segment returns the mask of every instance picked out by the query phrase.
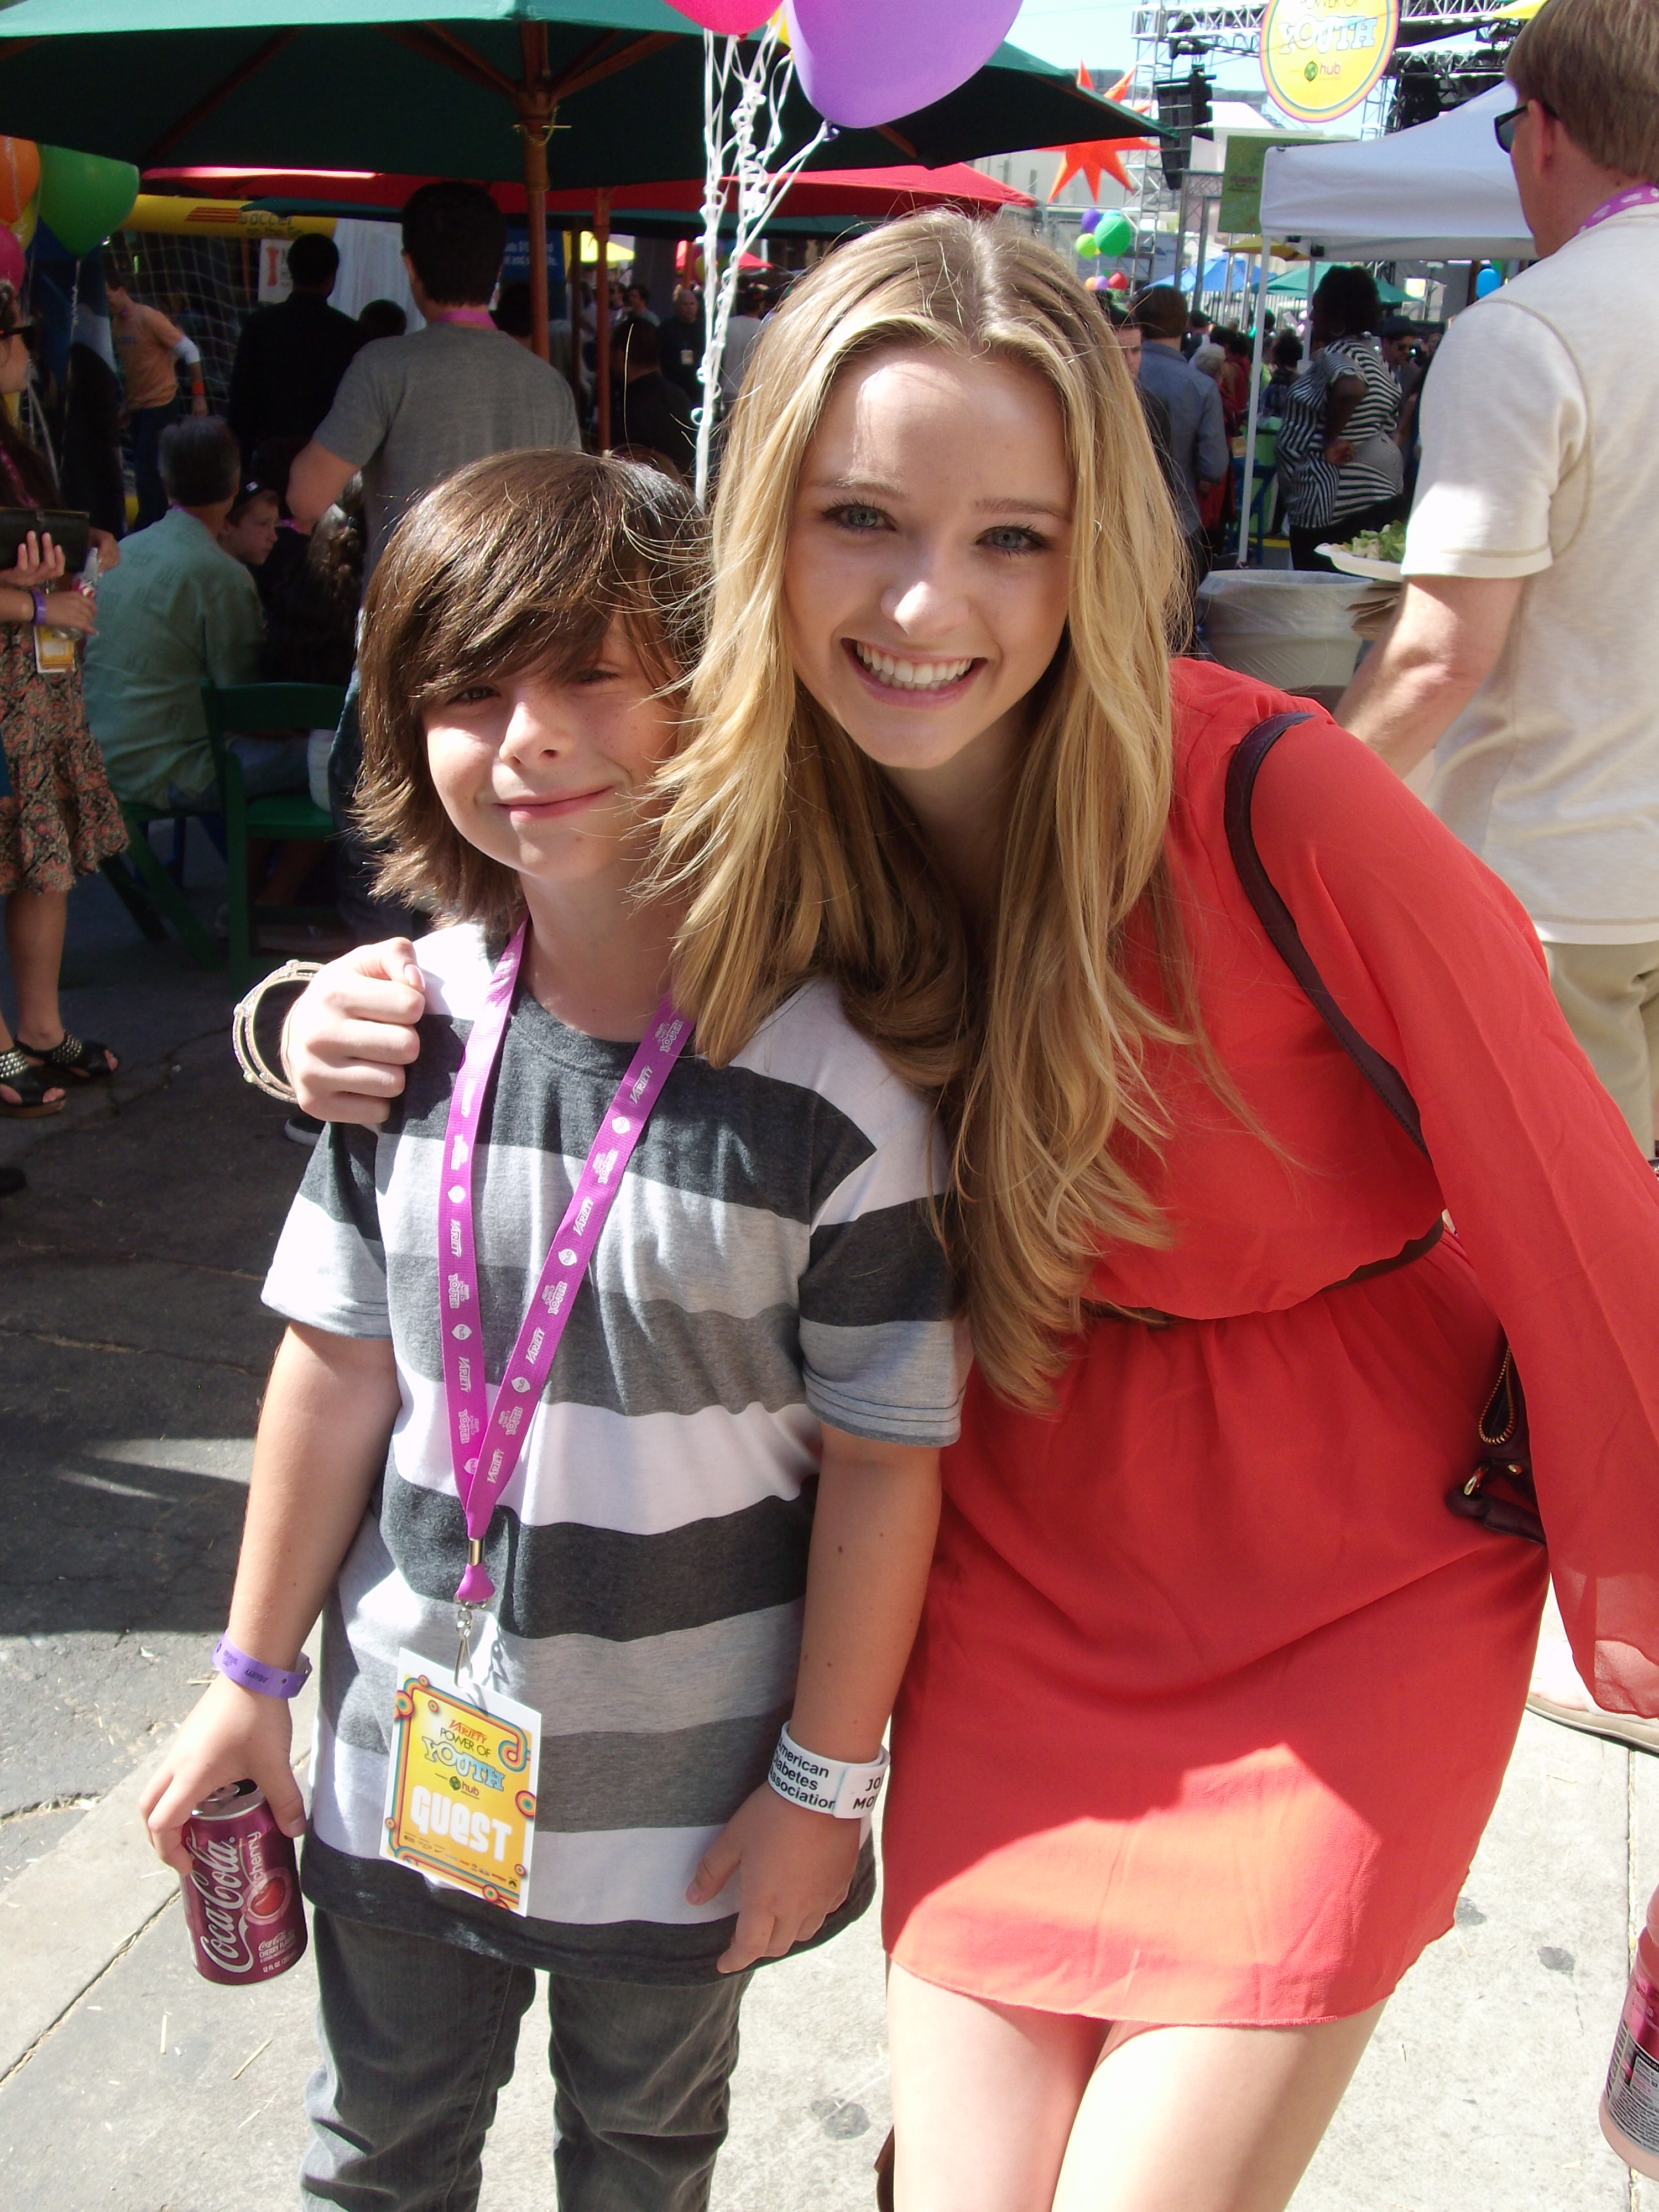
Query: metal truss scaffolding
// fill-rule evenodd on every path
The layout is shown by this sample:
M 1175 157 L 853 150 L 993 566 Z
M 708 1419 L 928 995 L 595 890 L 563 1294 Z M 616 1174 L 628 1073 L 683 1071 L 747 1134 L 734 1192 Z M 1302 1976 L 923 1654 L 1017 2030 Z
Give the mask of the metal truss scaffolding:
M 1149 102 L 1176 78 L 1202 70 L 1211 59 L 1255 56 L 1267 0 L 1188 0 L 1185 5 L 1136 5 L 1131 20 L 1137 58 L 1133 96 Z M 1173 143 L 1139 161 L 1139 196 L 1123 210 L 1135 222 L 1134 281 L 1141 284 L 1157 276 L 1160 234 L 1172 231 L 1177 258 L 1183 237 L 1204 234 L 1196 200 L 1213 197 L 1206 184 L 1188 177 L 1186 199 L 1180 186 L 1186 146 Z M 1495 14 L 1503 0 L 1402 0 L 1396 53 L 1460 35 L 1501 48 L 1518 27 Z M 1482 88 L 1489 76 L 1470 76 L 1468 86 L 1407 85 L 1394 63 L 1355 118 L 1363 137 L 1422 118 Z M 1418 72 L 1467 72 L 1470 64 L 1449 64 L 1426 56 L 1409 66 Z M 1182 281 L 1179 265 L 1171 271 L 1175 283 Z M 1173 112 L 1164 119 L 1180 122 Z
M 1265 0 L 1195 0 L 1185 6 L 1145 5 L 1133 9 L 1132 34 L 1137 45 L 1162 45 L 1178 58 L 1183 52 L 1254 53 Z M 1461 33 L 1469 34 L 1492 21 L 1498 0 L 1402 0 L 1399 46 L 1409 46 Z

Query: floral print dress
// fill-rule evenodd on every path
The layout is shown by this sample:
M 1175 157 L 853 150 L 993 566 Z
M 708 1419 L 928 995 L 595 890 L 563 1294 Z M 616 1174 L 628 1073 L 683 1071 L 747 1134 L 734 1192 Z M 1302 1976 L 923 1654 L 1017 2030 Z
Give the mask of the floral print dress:
M 37 670 L 31 625 L 0 623 L 0 736 L 9 789 L 0 796 L 0 896 L 20 890 L 40 893 L 64 892 L 128 844 L 125 828 L 84 713 L 80 666 L 61 675 L 45 676 Z M 1 452 L 0 495 L 22 496 L 23 489 Z

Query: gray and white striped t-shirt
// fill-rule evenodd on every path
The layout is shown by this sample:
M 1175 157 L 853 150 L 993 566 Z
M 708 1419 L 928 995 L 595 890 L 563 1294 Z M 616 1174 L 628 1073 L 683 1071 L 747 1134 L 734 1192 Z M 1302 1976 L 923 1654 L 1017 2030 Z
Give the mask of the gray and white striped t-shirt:
M 416 948 L 429 987 L 421 1054 L 392 1119 L 378 1132 L 334 1126 L 318 1148 L 283 1234 L 264 1294 L 276 1311 L 331 1334 L 392 1338 L 403 1398 L 380 1489 L 343 1565 L 325 1619 L 315 1799 L 305 1881 L 313 1899 L 346 1916 L 435 1936 L 501 1958 L 619 1979 L 708 1978 L 732 1929 L 735 1893 L 693 1908 L 683 1894 L 703 1850 L 764 1771 L 793 1695 L 821 1423 L 878 1439 L 932 1447 L 955 1438 L 963 1364 L 947 1265 L 927 1216 L 940 1167 L 929 1113 L 846 1023 L 831 986 L 810 984 L 776 1012 L 734 1062 L 717 1070 L 689 1051 L 669 1079 L 621 1188 L 484 1550 L 498 1595 L 476 1655 L 483 1680 L 540 1711 L 544 1730 L 529 1918 L 520 1919 L 379 1858 L 395 1657 L 404 1644 L 450 1666 L 465 1531 L 449 1458 L 437 1329 L 436 1186 L 449 1097 L 489 972 L 478 931 L 442 931 Z M 634 1048 L 567 1029 L 520 989 L 483 1124 L 477 1232 L 483 1339 L 494 1387 L 586 1151 Z M 829 1934 L 868 1901 L 867 1868 Z

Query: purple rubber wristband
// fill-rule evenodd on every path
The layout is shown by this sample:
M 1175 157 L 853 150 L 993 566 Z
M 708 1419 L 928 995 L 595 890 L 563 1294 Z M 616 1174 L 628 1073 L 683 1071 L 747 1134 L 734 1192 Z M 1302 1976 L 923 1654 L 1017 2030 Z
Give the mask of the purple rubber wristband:
M 297 1696 L 312 1672 L 311 1660 L 302 1654 L 299 1670 L 285 1671 L 257 1660 L 222 1637 L 212 1655 L 212 1666 L 230 1680 L 253 1692 L 289 1699 Z
M 30 592 L 33 608 L 33 623 L 35 627 L 48 625 L 48 616 L 46 594 L 36 589 L 32 589 Z

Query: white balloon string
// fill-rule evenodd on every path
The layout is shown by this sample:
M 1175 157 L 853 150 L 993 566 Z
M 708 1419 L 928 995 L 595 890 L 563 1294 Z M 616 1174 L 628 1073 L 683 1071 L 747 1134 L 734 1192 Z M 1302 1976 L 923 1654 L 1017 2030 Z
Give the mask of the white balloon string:
M 793 55 L 781 43 L 775 18 L 767 25 L 746 60 L 738 38 L 716 41 L 714 33 L 704 31 L 705 156 L 702 243 L 705 339 L 696 463 L 696 495 L 700 504 L 707 502 L 713 429 L 720 398 L 721 366 L 744 256 L 763 231 L 803 164 L 833 135 L 832 125 L 821 122 L 814 137 L 775 170 L 771 167 L 783 138 L 783 112 L 794 76 Z M 732 184 L 737 187 L 733 234 L 726 264 L 720 266 L 720 227 Z

